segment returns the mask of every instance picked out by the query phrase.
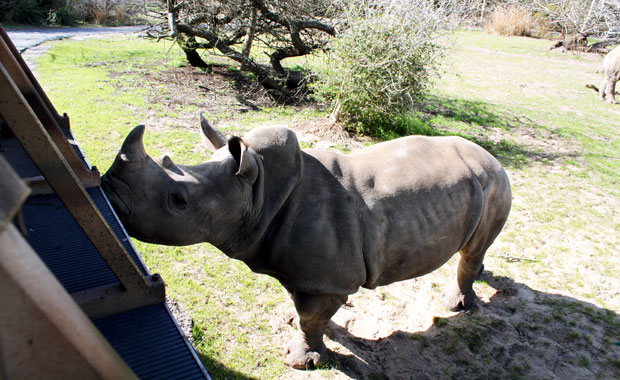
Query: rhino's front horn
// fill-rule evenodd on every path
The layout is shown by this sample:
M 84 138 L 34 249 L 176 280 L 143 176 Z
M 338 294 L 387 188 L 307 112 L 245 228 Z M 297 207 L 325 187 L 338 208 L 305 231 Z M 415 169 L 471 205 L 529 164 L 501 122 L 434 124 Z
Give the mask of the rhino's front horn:
M 145 125 L 138 125 L 129 133 L 122 145 L 120 152 L 120 156 L 124 161 L 137 162 L 146 159 L 147 155 L 144 148 L 143 141 L 143 137 L 145 129 Z

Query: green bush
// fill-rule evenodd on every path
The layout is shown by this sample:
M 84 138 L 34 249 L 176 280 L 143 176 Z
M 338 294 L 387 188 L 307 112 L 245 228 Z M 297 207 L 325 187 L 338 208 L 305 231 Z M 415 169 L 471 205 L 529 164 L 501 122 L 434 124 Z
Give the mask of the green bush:
M 76 19 L 71 8 L 66 6 L 64 6 L 57 9 L 51 9 L 48 14 L 46 22 L 48 25 L 61 26 L 66 26 L 75 24 Z
M 45 18 L 45 10 L 41 5 L 39 0 L 0 0 L 0 21 L 4 23 L 29 24 L 40 24 Z
M 0 0 L 0 21 L 1 23 L 39 25 L 43 24 L 54 25 L 70 25 L 75 23 L 75 17 L 73 9 L 74 0 Z
M 424 0 L 390 0 L 380 3 L 358 0 L 347 5 L 342 31 L 330 43 L 325 64 L 317 70 L 317 78 L 313 84 L 313 90 L 319 99 L 339 104 L 339 117 L 349 129 L 359 133 L 382 136 L 399 130 L 404 115 L 428 90 L 443 50 L 442 46 L 437 42 L 438 32 L 446 26 L 446 19 L 439 9 L 435 8 L 432 3 Z

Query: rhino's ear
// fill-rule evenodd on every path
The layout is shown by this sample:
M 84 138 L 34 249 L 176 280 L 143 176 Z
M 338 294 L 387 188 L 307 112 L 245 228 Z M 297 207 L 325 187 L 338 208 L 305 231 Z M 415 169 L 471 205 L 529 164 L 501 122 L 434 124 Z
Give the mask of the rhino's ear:
M 229 150 L 236 162 L 238 170 L 234 175 L 246 177 L 250 183 L 254 183 L 258 174 L 258 166 L 252 155 L 248 150 L 248 148 L 241 138 L 234 136 L 228 141 Z
M 124 161 L 133 162 L 138 162 L 142 161 L 146 159 L 147 155 L 144 148 L 143 141 L 143 137 L 145 129 L 145 125 L 138 125 L 130 132 L 123 143 L 119 153 L 120 158 Z
M 226 145 L 226 138 L 224 134 L 209 124 L 210 123 L 206 120 L 201 111 L 200 116 L 201 131 L 201 135 L 203 144 L 209 151 L 213 152 L 218 149 Z

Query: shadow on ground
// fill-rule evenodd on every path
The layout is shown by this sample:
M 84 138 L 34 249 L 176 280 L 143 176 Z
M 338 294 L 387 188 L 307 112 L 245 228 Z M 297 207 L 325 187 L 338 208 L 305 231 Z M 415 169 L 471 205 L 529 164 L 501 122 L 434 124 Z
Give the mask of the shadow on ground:
M 353 336 L 344 328 L 332 322 L 328 329 L 329 338 L 346 347 L 353 355 L 332 353 L 332 365 L 351 378 L 362 379 L 569 379 L 620 379 L 620 316 L 614 312 L 570 297 L 541 292 L 507 278 L 484 272 L 481 279 L 498 291 L 487 304 L 481 303 L 471 311 L 461 313 L 451 318 L 435 318 L 434 323 L 427 331 L 417 332 L 397 331 L 384 338 L 375 340 L 363 339 Z
M 482 146 L 496 157 L 505 165 L 511 167 L 522 167 L 538 161 L 546 162 L 578 157 L 578 153 L 566 138 L 554 133 L 553 129 L 539 124 L 523 115 L 519 115 L 506 111 L 496 111 L 497 107 L 485 102 L 435 96 L 430 96 L 420 103 L 415 111 L 406 117 L 406 130 L 401 134 L 420 134 L 432 136 L 438 136 L 459 135 Z
M 226 379 L 229 380 L 259 380 L 258 378 L 252 377 L 237 371 L 229 369 L 221 363 L 208 356 L 203 354 L 197 353 L 205 368 L 209 374 L 212 380 Z

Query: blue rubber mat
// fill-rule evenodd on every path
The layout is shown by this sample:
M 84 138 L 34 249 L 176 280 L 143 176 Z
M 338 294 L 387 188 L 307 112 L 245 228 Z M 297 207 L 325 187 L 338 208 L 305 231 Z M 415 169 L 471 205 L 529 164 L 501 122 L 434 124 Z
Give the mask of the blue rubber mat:
M 159 304 L 138 309 L 93 321 L 95 325 L 139 378 L 144 379 L 188 380 L 209 378 L 189 348 L 164 304 Z
M 42 176 L 41 173 L 34 163 L 21 146 L 18 140 L 14 137 L 0 136 L 0 152 L 18 174 L 23 178 Z M 84 155 L 74 138 L 70 130 L 62 130 L 63 133 L 68 140 L 73 149 L 86 168 L 91 168 Z
M 165 303 L 136 309 L 94 321 L 96 326 L 140 379 L 210 379 L 202 364 L 176 324 Z M 69 293 L 117 283 L 117 278 L 82 231 L 56 194 L 30 196 L 23 205 L 22 212 L 27 234 L 27 241 Z M 100 187 L 86 189 L 93 202 L 141 272 L 146 275 L 147 271 L 112 209 Z M 9 139 L 0 140 L 0 149 L 12 165 L 20 169 L 18 173 L 23 177 L 40 175 L 38 170 L 20 146 Z M 74 148 L 86 166 L 86 160 L 75 143 Z M 64 131 L 68 138 L 72 139 L 70 132 Z
M 55 194 L 29 196 L 23 207 L 24 223 L 27 230 L 27 239 L 29 243 L 64 287 L 70 293 L 95 287 L 113 284 L 119 281 L 109 268 L 60 200 Z M 141 261 L 137 256 L 122 228 L 111 210 L 101 189 L 98 187 L 86 189 L 89 195 L 107 222 L 142 272 L 146 275 L 146 271 Z

